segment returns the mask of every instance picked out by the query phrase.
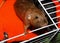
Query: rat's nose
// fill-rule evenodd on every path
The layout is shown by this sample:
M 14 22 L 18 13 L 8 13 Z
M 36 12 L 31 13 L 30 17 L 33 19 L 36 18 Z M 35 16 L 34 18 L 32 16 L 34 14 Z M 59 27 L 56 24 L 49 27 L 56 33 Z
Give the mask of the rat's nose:
M 41 27 L 47 26 L 47 23 L 43 24 L 42 23 Z

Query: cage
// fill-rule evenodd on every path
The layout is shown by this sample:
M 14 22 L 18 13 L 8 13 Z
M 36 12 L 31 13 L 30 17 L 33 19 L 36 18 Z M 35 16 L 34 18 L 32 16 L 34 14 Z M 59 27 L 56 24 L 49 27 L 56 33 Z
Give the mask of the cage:
M 1 17 L 3 18 L 3 20 L 1 19 L 3 22 L 1 22 L 3 24 L 4 27 L 3 28 L 2 34 L 1 37 L 3 37 L 3 38 L 1 38 L 2 39 L 2 41 L 0 41 L 0 43 L 6 43 L 7 42 L 7 43 L 12 43 L 10 42 L 12 40 L 12 41 L 19 41 L 19 43 L 54 43 L 54 39 L 58 40 L 58 37 L 59 37 L 60 32 L 59 32 L 60 30 L 59 29 L 60 28 L 60 0 L 33 0 L 35 4 L 38 8 L 41 8 L 45 12 L 46 15 L 45 15 L 48 18 L 48 22 L 49 22 L 48 25 L 37 29 L 33 29 L 33 30 L 28 30 L 29 33 L 25 37 L 23 32 L 24 29 L 23 29 L 23 23 L 18 19 L 18 17 L 16 17 L 16 15 L 14 15 L 15 14 L 14 11 L 13 11 L 13 15 L 8 15 L 10 12 L 6 12 L 6 16 Z M 10 11 L 15 10 L 12 8 L 13 5 L 7 3 L 11 3 L 14 4 L 14 2 L 15 0 L 14 1 L 10 0 L 5 3 L 5 6 L 2 7 L 1 12 L 5 12 L 6 9 L 7 8 L 7 11 L 8 11 L 8 8 Z M 5 39 L 5 40 L 3 34 L 4 33 L 4 35 L 8 35 L 10 37 Z M 20 30 L 19 28 L 21 28 L 22 29 L 21 32 L 19 30 Z M 14 26 L 11 26 L 12 24 L 14 24 Z M 10 6 L 12 9 L 9 9 Z M 4 15 L 4 13 L 0 13 Z M 9 7 L 6 6 L 10 5 Z M 59 43 L 59 41 L 56 42 L 56 43 L 58 42 Z M 15 42 L 15 43 L 18 43 L 18 42 Z M 4 18 L 6 19 L 4 20 Z M 5 23 L 4 25 L 3 23 Z M 11 26 L 10 28 L 9 26 Z M 22 35 L 21 33 L 23 33 Z M 9 20 L 8 17 L 9 17 Z M 9 13 L 7 14 L 7 13 Z M 15 16 L 13 17 L 13 16 Z M 3 18 L 3 17 L 5 17 Z M 15 19 L 13 20 L 13 19 Z M 17 23 L 17 22 L 19 22 Z M 15 27 L 15 26 L 17 26 Z M 19 29 L 17 30 L 17 29 Z M 20 34 L 18 35 L 18 34 Z M 57 37 L 57 39 L 56 38 Z M 16 39 L 16 38 L 18 38 Z M 24 40 L 22 41 L 22 40 Z M 6 4 L 7 4 L 7 5 Z M 5 7 L 5 8 L 4 8 Z M 11 14 L 12 14 L 12 13 Z M 21 22 L 21 23 L 20 22 Z M 20 26 L 19 25 L 20 25 Z M 17 28 L 18 27 L 18 28 Z M 2 29 L 2 28 L 1 28 Z M 58 37 L 57 36 L 58 36 Z M 10 40 L 10 41 L 9 41 Z

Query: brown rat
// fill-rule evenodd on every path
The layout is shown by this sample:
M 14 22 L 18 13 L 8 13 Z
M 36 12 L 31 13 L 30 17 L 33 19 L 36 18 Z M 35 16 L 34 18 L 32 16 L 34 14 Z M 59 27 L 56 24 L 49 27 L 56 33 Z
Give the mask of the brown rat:
M 16 0 L 15 5 L 14 3 L 14 8 L 16 12 L 16 15 L 22 20 L 25 25 L 25 35 L 27 32 L 27 28 L 30 26 L 36 27 L 37 28 L 42 27 L 48 25 L 48 22 L 46 16 L 45 18 L 45 13 L 41 10 L 37 8 L 33 2 L 33 0 Z

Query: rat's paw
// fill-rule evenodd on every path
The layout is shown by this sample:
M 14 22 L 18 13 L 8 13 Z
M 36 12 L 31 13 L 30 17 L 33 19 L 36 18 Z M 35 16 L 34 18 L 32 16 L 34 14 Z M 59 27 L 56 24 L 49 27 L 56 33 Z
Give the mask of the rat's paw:
M 24 35 L 29 34 L 26 32 L 24 32 Z

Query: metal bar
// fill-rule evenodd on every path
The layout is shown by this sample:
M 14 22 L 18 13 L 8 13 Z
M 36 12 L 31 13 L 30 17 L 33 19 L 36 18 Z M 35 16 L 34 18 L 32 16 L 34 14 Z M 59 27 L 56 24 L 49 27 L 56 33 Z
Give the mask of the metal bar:
M 51 24 L 46 26 L 33 30 L 28 33 L 34 32 L 40 30 L 44 28 L 46 28 L 50 26 L 53 26 L 55 24 Z
M 34 32 L 40 30 L 44 28 L 46 28 L 55 24 L 51 24 L 46 26 L 33 30 L 28 33 Z M 57 24 L 60 23 L 60 22 L 55 23 Z
M 56 31 L 56 33 L 50 38 L 49 42 L 54 38 L 59 31 L 60 30 Z
M 59 2 L 58 1 L 54 1 L 54 2 L 45 3 L 42 5 L 46 5 L 51 4 L 55 2 Z
M 48 10 L 56 7 L 60 7 L 60 5 L 56 5 L 58 6 L 53 6 L 45 9 Z
M 59 18 L 60 16 L 56 16 L 58 17 L 51 18 L 54 19 Z
M 46 35 L 54 32 L 58 30 L 56 29 L 54 30 L 41 35 L 35 37 L 28 40 L 26 40 L 22 42 L 19 43 L 24 43 L 35 39 Z
M 44 6 L 43 5 L 40 0 L 38 0 L 40 4 L 45 11 L 48 16 L 51 20 L 57 29 L 59 30 L 59 29 L 53 20 L 49 14 L 46 10 Z
M 29 32 L 29 33 L 34 32 L 41 29 L 54 25 L 55 24 L 50 24 L 52 25 L 45 26 L 41 28 L 36 29 Z M 1 41 L 2 42 L 4 42 L 10 40 L 14 38 L 18 38 L 14 36 L 14 37 Z M 21 35 L 16 35 L 19 37 L 25 34 L 19 34 Z
M 41 0 L 39 1 L 43 1 L 45 0 Z
M 41 4 L 45 11 L 48 15 L 53 23 L 53 25 L 55 25 L 57 29 L 54 30 L 49 32 L 36 37 L 35 38 L 43 36 L 53 32 L 59 30 L 56 24 L 55 22 L 54 24 L 54 22 L 48 13 L 44 7 L 41 3 L 40 0 L 39 0 L 40 4 Z M 18 35 L 5 40 L 1 41 L 0 43 L 2 43 L 9 40 L 19 37 L 24 35 L 24 33 L 19 35 Z M 38 30 L 32 30 L 34 31 L 30 31 L 29 33 L 36 31 Z M 33 38 L 29 40 L 35 39 Z M 60 22 L 59 21 L 59 23 L 60 23 Z M 40 29 L 41 29 L 41 28 L 40 27 Z
M 57 13 L 55 12 L 60 12 L 60 10 L 55 11 L 48 14 L 50 14 Z
M 2 43 L 12 39 L 17 38 L 24 35 L 24 33 L 22 34 L 20 34 L 16 36 L 12 37 L 2 41 L 0 41 Z M 29 32 L 29 33 L 37 31 L 36 29 Z M 49 25 L 47 26 L 43 27 L 45 28 L 48 27 Z M 55 23 L 57 24 L 60 23 L 60 22 Z M 52 25 L 53 25 L 55 24 L 51 24 L 52 27 Z M 39 27 L 38 30 L 40 29 Z
M 12 39 L 17 38 L 24 35 L 24 33 L 19 35 L 18 35 L 7 39 L 2 41 L 0 41 L 0 43 L 3 43 L 7 41 Z
M 51 34 L 53 33 L 49 34 L 48 35 L 43 37 L 43 38 L 40 39 L 40 38 L 36 40 L 32 41 L 33 42 L 37 42 L 39 40 L 41 40 L 47 37 L 49 37 L 54 34 Z M 44 40 L 43 42 L 45 42 Z M 40 42 L 41 42 L 42 41 L 40 41 Z M 46 42 L 47 42 L 47 41 L 46 40 Z
M 20 42 L 20 43 L 24 43 L 31 40 L 38 38 L 51 33 L 54 32 L 56 31 L 54 30 L 58 31 L 57 30 L 58 29 L 53 30 L 44 34 L 37 36 L 28 40 L 22 41 L 24 42 Z M 58 22 L 55 24 L 59 23 L 60 23 L 60 22 Z

